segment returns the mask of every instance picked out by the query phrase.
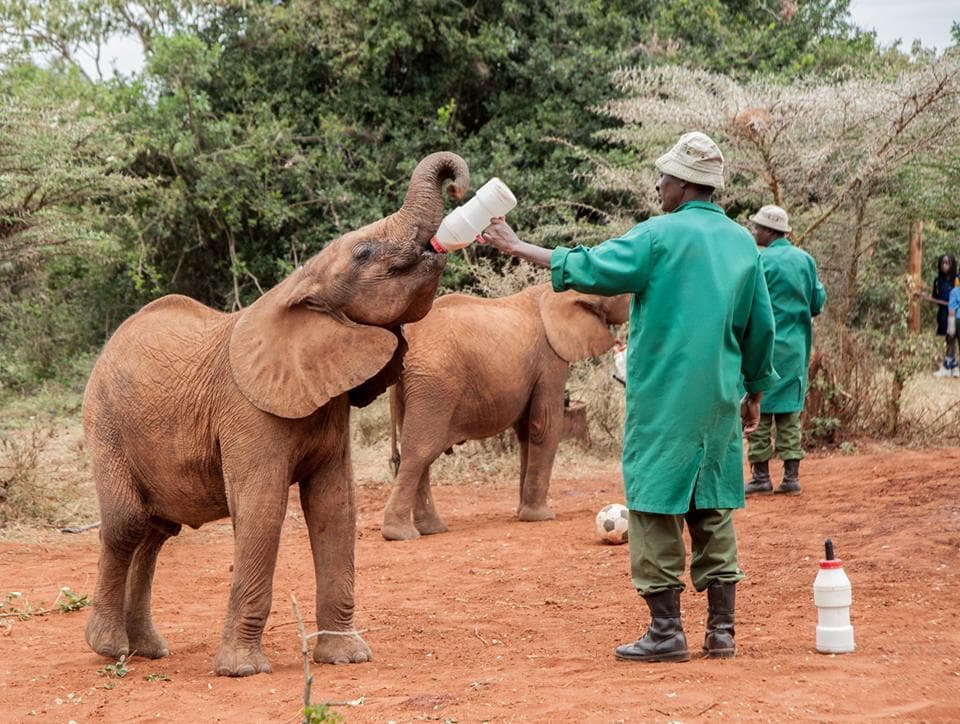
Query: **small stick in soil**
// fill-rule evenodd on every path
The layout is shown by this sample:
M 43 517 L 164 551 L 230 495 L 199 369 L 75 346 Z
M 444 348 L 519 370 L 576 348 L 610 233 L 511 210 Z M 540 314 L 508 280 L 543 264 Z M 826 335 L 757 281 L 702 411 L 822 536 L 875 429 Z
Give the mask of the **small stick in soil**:
M 488 642 L 480 635 L 477 629 L 475 629 L 474 633 L 475 637 L 479 639 L 485 646 L 489 646 Z
M 290 596 L 294 612 L 298 626 L 298 630 L 301 643 L 301 652 L 303 656 L 305 681 L 303 700 L 304 702 L 304 724 L 309 724 L 309 715 L 307 712 L 310 705 L 310 697 L 312 682 L 312 675 L 310 669 L 310 661 L 308 641 L 304 625 L 295 596 L 292 592 Z
M 704 714 L 708 711 L 716 706 L 717 706 L 717 702 L 714 702 L 696 714 L 695 713 L 694 717 L 698 717 Z
M 98 522 L 72 527 L 66 527 L 59 530 L 63 533 L 73 533 L 75 534 L 84 532 L 88 530 L 99 528 L 101 524 L 101 521 L 96 521 Z

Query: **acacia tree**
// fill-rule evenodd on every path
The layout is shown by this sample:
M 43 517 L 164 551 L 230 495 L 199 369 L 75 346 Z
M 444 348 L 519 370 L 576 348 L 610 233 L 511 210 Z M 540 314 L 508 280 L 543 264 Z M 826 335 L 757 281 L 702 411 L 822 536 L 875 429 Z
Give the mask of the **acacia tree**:
M 129 146 L 107 120 L 93 110 L 94 100 L 87 94 L 57 94 L 70 84 L 30 68 L 20 76 L 9 74 L 0 77 L 0 261 L 9 270 L 28 267 L 56 248 L 92 243 L 105 237 L 96 218 L 97 204 L 129 196 L 145 186 L 145 182 L 126 174 L 125 169 L 130 160 Z
M 96 299 L 115 304 L 110 287 L 92 293 L 85 279 L 92 265 L 107 266 L 122 253 L 116 237 L 117 217 L 110 207 L 117 199 L 126 199 L 129 204 L 146 183 L 125 173 L 130 154 L 126 140 L 96 111 L 95 89 L 85 82 L 78 83 L 29 68 L 0 75 L 0 331 L 0 387 L 21 387 L 57 374 L 68 366 L 70 358 L 104 337 L 104 326 Z
M 101 81 L 107 76 L 103 64 L 103 53 L 108 41 L 119 36 L 134 37 L 139 41 L 145 54 L 152 54 L 156 38 L 169 34 L 200 17 L 202 8 L 213 9 L 213 4 L 183 0 L 7 0 L 0 4 L 0 44 L 16 51 L 39 55 L 56 66 L 64 66 L 75 69 L 90 81 Z M 92 76 L 86 69 L 93 68 Z

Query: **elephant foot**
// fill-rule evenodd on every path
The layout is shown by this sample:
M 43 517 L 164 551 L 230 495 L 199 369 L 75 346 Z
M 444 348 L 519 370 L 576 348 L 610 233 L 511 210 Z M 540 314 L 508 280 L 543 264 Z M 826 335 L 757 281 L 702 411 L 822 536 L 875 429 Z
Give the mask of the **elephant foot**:
M 437 515 L 433 515 L 415 519 L 415 527 L 420 535 L 429 535 L 447 532 L 448 528 L 442 519 Z
M 152 659 L 157 659 L 169 655 L 169 650 L 166 642 L 151 624 L 135 630 L 129 627 L 127 631 L 130 651 L 137 656 Z
M 313 652 L 313 658 L 315 662 L 320 663 L 343 664 L 368 662 L 372 660 L 372 654 L 370 648 L 359 635 L 333 635 L 327 634 L 319 637 Z
M 114 659 L 129 655 L 130 649 L 128 638 L 123 626 L 120 622 L 111 621 L 98 613 L 95 608 L 87 623 L 85 630 L 85 639 L 92 650 L 103 656 Z
M 521 505 L 518 511 L 518 518 L 522 521 L 533 522 L 540 521 L 553 520 L 556 518 L 555 514 L 548 506 L 544 505 L 535 506 L 531 505 Z
M 384 539 L 392 541 L 416 539 L 420 537 L 420 533 L 412 523 L 408 521 L 403 523 L 389 522 L 385 521 L 380 529 Z
M 272 673 L 272 668 L 267 658 L 260 650 L 259 646 L 255 647 L 222 644 L 214 659 L 214 672 L 220 676 L 242 677 L 261 673 Z

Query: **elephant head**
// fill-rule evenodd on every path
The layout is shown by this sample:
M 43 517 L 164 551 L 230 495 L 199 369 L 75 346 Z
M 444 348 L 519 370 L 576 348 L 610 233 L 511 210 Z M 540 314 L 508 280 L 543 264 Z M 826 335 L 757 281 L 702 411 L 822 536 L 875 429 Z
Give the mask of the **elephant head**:
M 625 323 L 629 318 L 630 295 L 626 294 L 610 297 L 587 295 L 572 291 L 559 293 L 544 292 L 540 300 L 540 315 L 549 344 L 559 357 L 571 363 L 603 354 L 613 346 L 615 340 L 608 326 Z
M 434 153 L 421 161 L 413 173 L 403 206 L 396 213 L 337 238 L 276 287 L 240 313 L 230 338 L 229 354 L 232 373 L 243 395 L 260 409 L 285 418 L 305 418 L 337 396 L 349 391 L 354 404 L 366 404 L 396 379 L 406 346 L 398 331 L 401 324 L 419 320 L 429 311 L 445 264 L 445 255 L 436 253 L 429 243 L 443 217 L 442 185 L 452 179 L 448 192 L 458 201 L 470 187 L 467 164 L 453 153 Z

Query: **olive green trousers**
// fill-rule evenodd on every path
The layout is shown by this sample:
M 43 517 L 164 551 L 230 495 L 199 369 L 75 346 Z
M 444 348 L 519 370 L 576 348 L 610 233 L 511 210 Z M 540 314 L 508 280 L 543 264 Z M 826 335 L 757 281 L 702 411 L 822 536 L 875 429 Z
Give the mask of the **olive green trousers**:
M 711 582 L 737 582 L 744 577 L 738 563 L 736 539 L 732 509 L 692 509 L 684 515 L 656 514 L 630 510 L 628 540 L 630 550 L 632 582 L 640 595 L 656 593 L 669 588 L 685 588 L 682 577 L 685 567 L 685 548 L 683 530 L 685 522 L 692 542 L 690 572 L 692 583 L 697 591 L 703 591 Z
M 801 460 L 804 456 L 802 445 L 801 412 L 789 413 L 761 413 L 758 428 L 748 437 L 748 459 L 751 463 L 768 461 L 776 455 L 782 460 Z M 776 446 L 775 452 L 772 444 L 772 439 L 775 426 Z

